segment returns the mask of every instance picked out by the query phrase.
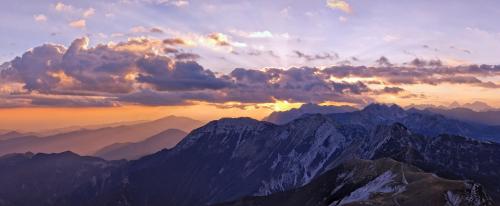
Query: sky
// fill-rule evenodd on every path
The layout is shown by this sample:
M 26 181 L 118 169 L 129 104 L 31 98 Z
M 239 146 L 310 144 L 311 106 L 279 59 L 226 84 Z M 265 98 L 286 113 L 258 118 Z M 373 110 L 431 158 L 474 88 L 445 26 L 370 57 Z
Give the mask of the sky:
M 0 2 L 0 129 L 44 129 L 82 124 L 103 123 L 130 120 L 152 119 L 171 114 L 206 120 L 229 116 L 246 116 L 261 118 L 273 111 L 287 110 L 309 102 L 321 104 L 363 106 L 373 102 L 396 103 L 401 105 L 422 104 L 448 105 L 455 101 L 462 104 L 480 101 L 500 108 L 500 23 L 500 2 L 493 0 L 394 1 L 384 0 L 304 0 L 274 1 L 254 0 L 250 1 L 194 0 L 109 0 L 105 1 L 43 0 L 19 0 Z

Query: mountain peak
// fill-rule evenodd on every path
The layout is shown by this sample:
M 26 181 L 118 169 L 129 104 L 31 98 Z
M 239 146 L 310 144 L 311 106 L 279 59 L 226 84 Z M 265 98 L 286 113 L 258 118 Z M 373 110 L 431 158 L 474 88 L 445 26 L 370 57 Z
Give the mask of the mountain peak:
M 392 118 L 395 117 L 400 117 L 405 115 L 406 111 L 402 108 L 396 104 L 390 105 L 374 103 L 365 107 L 362 111 L 369 114 L 370 115 L 380 116 L 381 115 Z
M 222 126 L 246 126 L 258 124 L 260 123 L 260 121 L 247 117 L 241 117 L 237 118 L 224 118 L 214 121 L 217 125 Z
M 371 103 L 373 104 L 370 104 L 363 109 L 363 111 L 375 111 L 392 110 L 396 110 L 403 111 L 405 110 L 396 104 L 389 105 L 385 104 L 375 103 Z

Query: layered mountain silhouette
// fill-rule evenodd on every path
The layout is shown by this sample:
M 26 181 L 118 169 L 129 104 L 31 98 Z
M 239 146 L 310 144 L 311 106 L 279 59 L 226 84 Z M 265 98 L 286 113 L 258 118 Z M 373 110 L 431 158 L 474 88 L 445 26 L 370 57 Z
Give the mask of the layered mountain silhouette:
M 27 134 L 18 132 L 16 131 L 7 131 L 0 133 L 0 142 L 1 140 L 5 140 L 21 137 L 25 136 L 29 136 L 32 134 Z
M 116 143 L 105 147 L 96 152 L 93 156 L 101 157 L 101 158 L 109 160 L 116 160 L 125 159 L 132 160 L 137 159 L 143 156 L 151 154 L 166 148 L 169 149 L 173 147 L 184 138 L 187 134 L 186 132 L 176 129 L 169 129 L 142 141 L 134 143 Z
M 161 205 L 192 206 L 217 204 L 226 202 L 246 205 L 254 200 L 265 205 L 294 205 L 287 202 L 275 202 L 281 200 L 295 200 L 306 205 L 337 205 L 344 204 L 357 205 L 367 203 L 383 205 L 409 205 L 419 200 L 428 200 L 430 205 L 490 205 L 500 202 L 500 144 L 485 140 L 496 136 L 484 136 L 476 127 L 485 128 L 436 115 L 403 110 L 399 106 L 371 105 L 362 110 L 347 113 L 327 114 L 307 114 L 286 124 L 280 125 L 246 118 L 224 119 L 213 121 L 191 132 L 176 146 L 116 167 L 104 175 L 105 181 L 93 184 L 95 178 L 87 177 L 89 183 L 77 184 L 62 195 L 58 195 L 54 198 L 25 191 L 20 186 L 7 193 L 0 193 L 0 205 L 18 205 L 29 204 L 12 197 L 13 193 L 27 197 L 26 201 L 49 202 L 45 205 Z M 45 169 L 78 176 L 78 171 L 47 165 Z M 18 176 L 13 172 L 9 179 L 45 178 L 29 172 Z M 6 170 L 26 165 L 25 171 L 34 171 L 28 163 L 19 163 L 2 167 Z M 37 183 L 33 188 L 43 188 L 49 181 Z M 465 138 L 456 133 L 468 134 Z M 265 196 L 256 199 L 248 196 Z
M 183 117 L 170 116 L 153 121 L 130 125 L 103 128 L 99 129 L 91 130 L 86 129 L 44 137 L 30 136 L 24 136 L 0 141 L 0 155 L 12 153 L 17 153 L 32 152 L 51 153 L 69 151 L 82 155 L 92 155 L 96 152 L 104 147 L 117 143 L 138 142 L 165 131 L 169 129 L 179 129 L 185 131 L 190 131 L 195 128 L 202 126 L 203 122 Z M 168 147 L 169 145 L 163 146 Z

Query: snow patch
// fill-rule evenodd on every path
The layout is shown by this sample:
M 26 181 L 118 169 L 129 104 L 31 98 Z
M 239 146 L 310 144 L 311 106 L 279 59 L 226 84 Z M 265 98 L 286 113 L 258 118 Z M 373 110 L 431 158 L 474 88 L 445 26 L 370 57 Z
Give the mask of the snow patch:
M 343 205 L 354 202 L 368 200 L 372 194 L 377 193 L 399 193 L 405 190 L 405 186 L 399 185 L 393 179 L 397 176 L 391 171 L 386 171 L 386 172 L 374 179 L 364 186 L 354 191 L 347 197 L 341 200 L 339 205 Z

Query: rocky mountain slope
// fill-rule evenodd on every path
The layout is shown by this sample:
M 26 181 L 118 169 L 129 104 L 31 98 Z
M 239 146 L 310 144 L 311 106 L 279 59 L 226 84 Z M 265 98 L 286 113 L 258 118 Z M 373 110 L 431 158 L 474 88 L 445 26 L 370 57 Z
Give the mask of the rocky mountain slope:
M 383 158 L 375 161 L 363 160 L 351 160 L 323 174 L 305 186 L 295 189 L 266 196 L 249 197 L 229 203 L 217 204 L 221 206 L 273 206 L 277 205 L 298 206 L 309 205 L 313 206 L 370 205 L 397 205 L 416 206 L 425 205 L 432 206 L 455 205 L 493 205 L 491 199 L 480 185 L 467 181 L 458 181 L 443 179 L 431 173 L 426 173 L 416 167 L 389 159 Z

